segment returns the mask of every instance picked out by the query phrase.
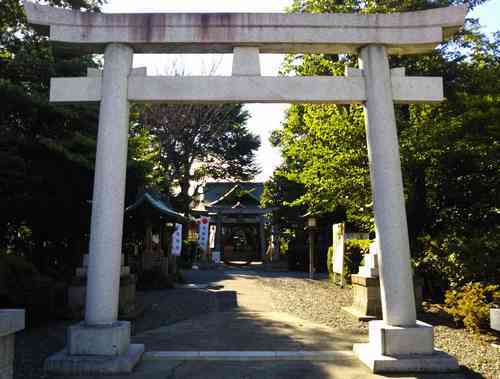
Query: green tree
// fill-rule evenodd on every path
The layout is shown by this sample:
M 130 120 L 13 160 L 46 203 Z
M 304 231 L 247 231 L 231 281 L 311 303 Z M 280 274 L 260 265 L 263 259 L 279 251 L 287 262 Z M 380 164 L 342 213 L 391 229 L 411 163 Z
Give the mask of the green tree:
M 22 8 L 18 0 L 9 0 L 0 2 L 0 105 L 0 201 L 0 253 L 9 250 L 28 257 L 43 270 L 50 267 L 78 264 L 79 255 L 86 251 L 89 227 L 96 142 L 98 109 L 96 105 L 65 106 L 48 103 L 50 77 L 63 76 L 85 76 L 87 67 L 98 67 L 98 62 L 91 56 L 82 56 L 80 52 L 53 49 L 45 37 L 28 28 Z M 130 156 L 128 188 L 133 190 L 142 182 L 149 180 L 151 165 L 144 162 L 149 158 L 142 147 L 147 134 L 135 128 L 130 141 Z M 53 5 L 96 11 L 103 1 L 52 1 Z
M 145 106 L 141 112 L 141 122 L 155 138 L 159 155 L 159 162 L 163 176 L 165 186 L 170 189 L 174 204 L 185 213 L 189 213 L 190 206 L 193 200 L 193 194 L 197 193 L 197 188 L 192 188 L 193 183 L 201 184 L 206 178 L 219 179 L 250 180 L 258 171 L 255 161 L 255 152 L 260 146 L 259 137 L 251 133 L 245 126 L 250 114 L 239 104 L 205 105 L 199 104 L 171 105 L 167 104 L 159 105 L 150 104 Z
M 477 32 L 477 22 L 469 20 L 465 31 L 428 55 L 413 57 L 391 57 L 391 67 L 406 67 L 408 75 L 444 76 L 446 101 L 437 105 L 396 106 L 396 111 L 412 250 L 418 269 L 429 277 L 442 280 L 444 285 L 454 285 L 469 280 L 498 280 L 500 261 L 494 253 L 498 248 L 498 220 L 499 154 L 498 134 L 500 130 L 498 114 L 499 89 L 498 74 L 499 67 L 498 32 L 491 41 Z M 273 142 L 282 149 L 286 167 L 279 169 L 287 178 L 303 185 L 305 192 L 296 198 L 293 204 L 305 205 L 314 212 L 326 213 L 345 207 L 348 221 L 364 229 L 373 228 L 364 125 L 362 110 L 360 106 L 300 105 L 291 107 L 283 128 L 274 134 Z M 452 1 L 351 1 L 347 2 L 307 0 L 295 1 L 290 12 L 388 12 L 421 9 L 451 5 Z M 357 57 L 349 55 L 322 55 L 296 55 L 288 56 L 282 71 L 300 75 L 342 75 L 344 66 L 356 66 Z M 471 8 L 483 1 L 467 2 Z

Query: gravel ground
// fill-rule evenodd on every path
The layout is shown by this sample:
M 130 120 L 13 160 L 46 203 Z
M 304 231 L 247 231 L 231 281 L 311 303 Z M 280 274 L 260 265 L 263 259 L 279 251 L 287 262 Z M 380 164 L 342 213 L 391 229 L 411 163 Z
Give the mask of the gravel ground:
M 488 379 L 500 379 L 500 348 L 496 348 L 491 345 L 498 337 L 500 342 L 500 333 L 495 334 L 474 334 L 465 330 L 461 327 L 457 327 L 454 322 L 444 315 L 439 305 L 425 305 L 426 312 L 421 314 L 421 319 L 434 325 L 435 343 L 436 347 L 449 353 L 457 358 L 460 364 L 470 371 L 471 377 L 473 377 L 473 373 L 477 373 Z
M 351 289 L 341 289 L 332 285 L 326 281 L 312 281 L 301 278 L 265 274 L 259 277 L 260 282 L 270 293 L 275 310 L 292 314 L 298 317 L 330 326 L 335 328 L 350 329 L 362 335 L 367 335 L 367 324 L 359 322 L 340 308 L 351 304 L 352 294 Z M 490 335 L 475 336 L 461 328 L 457 328 L 447 318 L 443 317 L 437 306 L 427 306 L 425 312 L 419 315 L 419 319 L 435 325 L 435 343 L 437 348 L 444 350 L 458 358 L 468 377 L 475 378 L 500 379 L 500 350 L 490 346 L 496 336 Z M 138 294 L 146 310 L 145 314 L 133 324 L 134 333 L 138 333 L 170 324 L 212 311 L 219 301 L 206 291 L 180 288 L 175 290 L 153 291 Z M 65 344 L 65 328 L 72 322 L 55 322 L 41 327 L 25 330 L 16 335 L 15 366 L 14 379 L 45 379 L 42 369 L 44 359 L 51 354 L 62 349 Z M 188 278 L 188 282 L 215 283 L 225 277 L 225 272 L 205 272 Z
M 260 278 L 261 282 L 271 293 L 273 304 L 277 311 L 290 313 L 304 319 L 313 321 L 327 325 L 335 328 L 352 329 L 360 330 L 360 333 L 367 334 L 367 324 L 359 322 L 340 308 L 351 305 L 352 293 L 350 289 L 341 289 L 340 287 L 331 285 L 328 281 L 312 281 L 307 279 L 287 278 Z
M 290 313 L 302 318 L 321 323 L 332 327 L 345 328 L 359 328 L 360 333 L 367 334 L 367 324 L 356 321 L 352 316 L 341 310 L 342 306 L 351 305 L 352 293 L 351 289 L 341 289 L 324 281 L 315 282 L 308 280 L 292 278 L 281 279 L 275 278 L 261 278 L 261 283 L 271 292 L 273 304 L 277 310 Z M 450 320 L 442 315 L 437 306 L 427 306 L 425 311 L 419 315 L 419 319 L 434 325 L 435 343 L 436 347 L 449 353 L 457 358 L 464 370 L 467 377 L 472 378 L 500 379 L 500 349 L 494 347 L 490 344 L 496 339 L 494 335 L 475 335 L 461 328 L 457 328 Z
M 174 289 L 169 290 L 138 292 L 138 299 L 145 307 L 145 314 L 132 323 L 133 334 L 160 327 L 203 314 L 211 310 L 214 306 L 214 297 L 205 291 L 186 289 Z M 67 326 L 75 322 L 55 322 L 22 331 L 16 335 L 15 346 L 15 356 L 14 379 L 46 379 L 49 377 L 43 373 L 43 362 L 49 355 L 63 349 L 65 345 L 65 335 Z

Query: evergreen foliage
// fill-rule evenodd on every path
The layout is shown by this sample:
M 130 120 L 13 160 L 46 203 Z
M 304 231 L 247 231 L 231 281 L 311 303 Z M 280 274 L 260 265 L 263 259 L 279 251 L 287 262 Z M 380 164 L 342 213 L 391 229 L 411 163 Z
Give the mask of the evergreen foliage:
M 421 56 L 390 57 L 391 67 L 405 67 L 407 75 L 444 76 L 446 102 L 435 105 L 396 106 L 396 112 L 412 255 L 416 267 L 441 294 L 444 288 L 476 280 L 500 281 L 500 259 L 498 255 L 500 236 L 499 218 L 500 158 L 500 83 L 498 79 L 500 72 L 500 32 L 490 38 L 479 34 L 477 20 L 468 20 L 464 31 L 429 54 Z M 304 207 L 316 213 L 327 213 L 345 209 L 347 222 L 366 232 L 374 229 L 368 164 L 362 107 L 353 105 L 292 105 L 282 128 L 274 132 L 271 142 L 281 150 L 285 162 L 276 172 L 271 182 L 289 180 L 304 188 L 293 200 L 287 191 L 277 191 L 273 195 L 273 202 L 289 209 L 291 205 Z M 290 8 L 290 12 L 355 12 L 364 13 L 418 10 L 460 3 L 455 1 L 351 1 L 296 0 Z M 288 56 L 281 71 L 298 75 L 342 75 L 345 66 L 357 66 L 357 57 L 349 55 L 306 54 Z M 471 9 L 483 1 L 466 2 Z
M 99 62 L 95 57 L 53 48 L 46 39 L 27 26 L 25 16 L 19 0 L 8 0 L 0 2 L 0 250 L 0 254 L 8 252 L 24 255 L 43 272 L 59 269 L 59 279 L 70 277 L 81 256 L 86 250 L 89 228 L 97 131 L 98 109 L 97 105 L 63 105 L 48 103 L 50 77 L 62 76 L 85 76 L 87 67 L 99 67 Z M 128 186 L 128 198 L 133 199 L 135 188 L 149 179 L 145 173 L 151 171 L 144 145 L 147 134 L 136 129 L 131 132 Z M 51 5 L 98 11 L 102 1 L 51 1 Z

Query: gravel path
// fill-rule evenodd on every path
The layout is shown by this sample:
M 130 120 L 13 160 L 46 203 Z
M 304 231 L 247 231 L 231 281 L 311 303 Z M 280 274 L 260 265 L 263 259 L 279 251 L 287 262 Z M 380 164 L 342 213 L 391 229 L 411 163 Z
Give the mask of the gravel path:
M 363 336 L 367 336 L 367 324 L 358 321 L 340 308 L 351 304 L 352 294 L 351 289 L 341 289 L 325 281 L 312 281 L 284 273 L 286 277 L 279 274 L 248 272 L 247 274 L 256 278 L 263 289 L 268 291 L 274 311 L 285 312 L 303 319 L 312 321 L 332 327 L 351 331 Z M 457 328 L 436 311 L 437 307 L 428 307 L 426 311 L 419 315 L 419 319 L 435 325 L 435 346 L 457 357 L 468 378 L 500 379 L 500 350 L 491 346 L 494 336 L 476 336 L 460 328 Z M 214 311 L 214 304 L 224 304 L 208 291 L 192 289 L 179 288 L 177 289 L 139 293 L 140 298 L 146 309 L 145 315 L 133 323 L 134 334 L 168 325 Z M 15 379 L 47 379 L 42 370 L 44 358 L 64 347 L 66 327 L 73 322 L 54 322 L 47 325 L 22 331 L 16 335 L 15 366 Z M 187 274 L 188 282 L 205 283 L 216 287 L 220 281 L 228 278 L 228 271 L 209 272 L 191 272 Z
M 287 312 L 302 318 L 321 323 L 332 327 L 345 328 L 358 328 L 360 333 L 367 334 L 367 324 L 356 321 L 353 317 L 341 310 L 342 306 L 351 305 L 352 293 L 351 289 L 341 289 L 325 281 L 315 282 L 302 279 L 288 278 L 284 279 L 274 278 L 260 278 L 261 282 L 271 293 L 274 307 L 279 311 Z M 427 310 L 419 315 L 419 319 L 434 325 L 435 342 L 436 348 L 443 350 L 456 357 L 464 368 L 465 373 L 468 378 L 500 379 L 500 350 L 491 345 L 495 338 L 491 335 L 474 335 L 461 328 L 457 328 L 445 318 L 436 312 L 436 307 L 427 307 Z

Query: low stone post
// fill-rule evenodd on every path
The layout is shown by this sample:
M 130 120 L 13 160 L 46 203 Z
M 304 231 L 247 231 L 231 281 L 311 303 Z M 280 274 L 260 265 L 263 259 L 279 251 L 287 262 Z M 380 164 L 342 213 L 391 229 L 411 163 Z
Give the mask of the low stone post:
M 310 228 L 308 229 L 309 249 L 309 279 L 314 279 L 315 277 L 315 232 L 314 228 Z
M 354 316 L 360 321 L 368 321 L 382 318 L 382 312 L 379 275 L 377 245 L 375 241 L 370 243 L 369 254 L 364 255 L 364 265 L 359 267 L 359 273 L 351 275 L 351 281 L 353 292 L 353 304 L 348 307 L 343 307 L 343 309 Z M 415 297 L 415 302 L 417 310 L 421 309 L 422 297 L 422 293 L 423 279 L 415 277 L 413 278 Z
M 500 308 L 491 308 L 490 311 L 490 328 L 496 331 L 500 331 Z M 492 345 L 493 347 L 498 348 L 500 349 L 500 339 L 499 341 L 493 342 Z
M 266 260 L 270 260 L 270 257 L 266 257 L 266 243 L 265 226 L 264 219 L 261 215 L 258 220 L 259 220 L 259 229 L 258 233 L 259 237 L 259 250 L 260 248 L 262 262 L 266 262 Z
M 12 379 L 13 377 L 14 350 L 15 344 L 15 333 L 25 328 L 25 310 L 21 309 L 0 309 L 0 379 Z
M 219 259 L 222 259 L 222 222 L 221 215 L 217 215 L 216 218 L 216 225 L 214 243 L 214 248 L 212 251 L 212 263 L 214 262 L 214 256 L 218 256 Z
M 410 256 L 407 222 L 405 209 L 399 147 L 394 110 L 390 68 L 386 47 L 381 45 L 369 45 L 361 49 L 360 63 L 365 81 L 366 93 L 366 101 L 364 105 L 365 120 L 376 231 L 383 320 L 369 321 L 369 344 L 355 344 L 354 353 L 375 372 L 388 371 L 447 371 L 458 368 L 457 360 L 443 353 L 438 353 L 434 350 L 432 326 L 416 320 L 416 312 Z
M 125 257 L 122 253 L 121 259 L 120 276 L 119 307 L 119 315 L 128 319 L 131 319 L 141 311 L 141 307 L 137 307 L 136 298 L 136 284 L 137 280 L 135 275 L 131 274 L 130 267 L 125 265 Z M 83 257 L 82 267 L 76 268 L 76 274 L 71 284 L 68 289 L 68 305 L 73 315 L 71 316 L 81 318 L 85 306 L 86 291 L 87 285 L 88 263 L 88 256 L 86 253 Z
M 272 243 L 272 262 L 279 262 L 280 260 L 280 231 L 278 226 L 274 225 L 272 225 L 272 233 L 271 237 Z
M 131 329 L 129 321 L 117 321 L 119 300 L 121 260 L 128 136 L 129 113 L 128 90 L 128 80 L 132 66 L 133 51 L 129 46 L 121 44 L 110 44 L 105 47 L 99 118 L 90 239 L 85 312 L 85 322 L 69 327 L 67 335 L 67 349 L 48 358 L 45 363 L 46 370 L 50 373 L 70 375 L 128 373 L 138 363 L 144 351 L 144 345 L 130 345 Z

